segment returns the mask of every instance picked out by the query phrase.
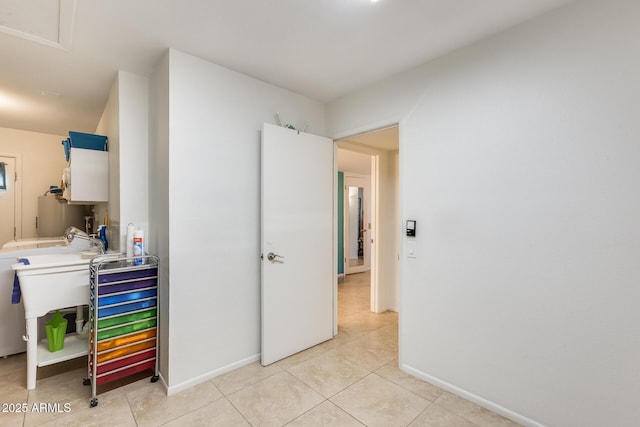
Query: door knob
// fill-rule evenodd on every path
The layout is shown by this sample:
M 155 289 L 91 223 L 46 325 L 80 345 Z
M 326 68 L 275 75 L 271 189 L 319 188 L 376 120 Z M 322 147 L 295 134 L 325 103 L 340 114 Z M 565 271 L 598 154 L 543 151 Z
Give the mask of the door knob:
M 282 256 L 281 256 L 272 252 L 271 252 L 267 254 L 267 259 L 270 261 L 274 261 L 278 258 L 284 259 L 286 257 Z

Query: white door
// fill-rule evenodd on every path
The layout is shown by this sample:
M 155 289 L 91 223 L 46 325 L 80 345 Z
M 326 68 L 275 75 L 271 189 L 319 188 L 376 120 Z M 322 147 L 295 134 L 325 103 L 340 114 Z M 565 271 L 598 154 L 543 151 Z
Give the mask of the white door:
M 0 163 L 3 163 L 0 167 L 0 247 L 7 242 L 16 238 L 15 203 L 15 176 L 16 171 L 15 158 L 9 157 L 0 157 Z
M 361 176 L 345 175 L 344 181 L 345 185 L 345 199 L 344 203 L 345 211 L 344 215 L 345 221 L 344 245 L 345 249 L 345 274 L 351 274 L 370 270 L 370 253 L 371 231 L 370 227 L 371 219 L 371 212 L 369 198 L 369 191 L 368 176 Z
M 332 140 L 265 123 L 262 132 L 262 281 L 261 285 L 262 309 L 262 364 L 267 365 L 327 340 L 333 338 L 333 296 L 336 278 L 334 243 L 334 145 Z

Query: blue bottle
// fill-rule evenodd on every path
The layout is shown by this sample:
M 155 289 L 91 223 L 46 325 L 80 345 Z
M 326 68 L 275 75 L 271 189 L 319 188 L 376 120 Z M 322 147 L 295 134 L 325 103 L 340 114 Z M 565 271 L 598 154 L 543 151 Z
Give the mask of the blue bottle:
M 100 225 L 98 231 L 98 233 L 99 239 L 103 242 L 105 253 L 108 249 L 108 242 L 106 236 L 106 225 Z

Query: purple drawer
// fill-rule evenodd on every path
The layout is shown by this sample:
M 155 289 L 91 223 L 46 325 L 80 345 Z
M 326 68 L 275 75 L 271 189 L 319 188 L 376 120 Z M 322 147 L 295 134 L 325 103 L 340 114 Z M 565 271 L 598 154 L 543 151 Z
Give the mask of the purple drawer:
M 132 290 L 146 288 L 156 286 L 157 282 L 155 278 L 150 279 L 146 279 L 132 282 L 113 284 L 111 285 L 107 284 L 103 284 L 99 286 L 98 291 L 98 295 L 102 295 Z
M 157 276 L 157 268 L 151 268 L 145 269 L 120 272 L 108 273 L 101 271 L 99 275 L 99 284 L 109 283 L 142 278 L 148 277 L 152 277 Z

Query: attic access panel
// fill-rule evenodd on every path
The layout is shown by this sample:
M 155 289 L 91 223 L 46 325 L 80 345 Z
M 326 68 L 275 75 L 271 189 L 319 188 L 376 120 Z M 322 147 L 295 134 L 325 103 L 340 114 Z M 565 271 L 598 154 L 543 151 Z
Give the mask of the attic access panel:
M 73 14 L 76 0 L 0 0 L 0 31 L 11 35 L 57 48 L 65 49 L 70 48 Z

